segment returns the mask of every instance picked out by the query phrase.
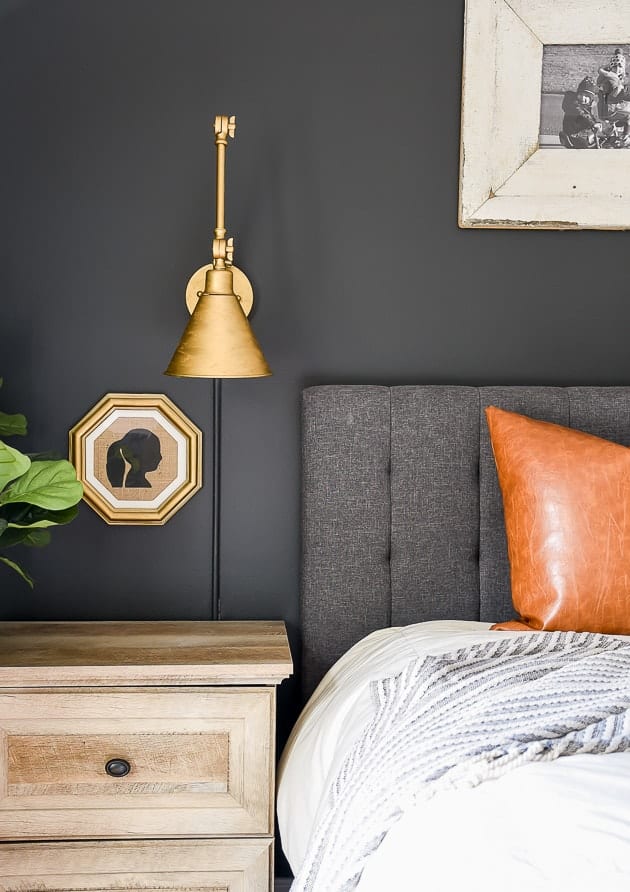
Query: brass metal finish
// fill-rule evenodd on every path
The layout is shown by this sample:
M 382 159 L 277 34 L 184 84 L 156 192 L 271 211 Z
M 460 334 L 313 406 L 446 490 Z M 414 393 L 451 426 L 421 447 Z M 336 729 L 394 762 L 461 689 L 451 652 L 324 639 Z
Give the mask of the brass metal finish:
M 171 375 L 189 377 L 230 378 L 263 377 L 271 373 L 260 347 L 248 323 L 247 318 L 234 292 L 233 275 L 231 268 L 219 269 L 209 267 L 206 272 L 205 290 L 200 294 L 197 304 L 166 372 Z
M 216 165 L 216 223 L 212 245 L 212 262 L 196 271 L 189 281 L 186 291 L 186 301 L 191 317 L 165 373 L 172 376 L 189 377 L 230 378 L 261 377 L 270 375 L 271 371 L 247 320 L 253 304 L 253 288 L 243 272 L 232 265 L 234 248 L 234 238 L 226 238 L 225 217 L 225 162 L 228 139 L 234 137 L 236 125 L 235 117 L 222 115 L 215 118 L 214 129 L 217 154 Z
M 224 239 L 226 233 L 224 216 L 225 174 L 225 155 L 228 141 L 228 137 L 234 138 L 236 125 L 234 116 L 216 116 L 214 124 L 215 142 L 217 149 L 216 188 L 216 218 L 215 239 L 220 240 Z M 217 258 L 213 252 L 213 257 Z
M 250 314 L 253 304 L 253 289 L 251 283 L 245 274 L 239 268 L 229 265 L 233 275 L 233 283 L 234 291 L 246 316 Z M 214 267 L 211 263 L 198 269 L 189 280 L 186 290 L 186 303 L 190 314 L 192 314 L 205 287 L 206 273 Z

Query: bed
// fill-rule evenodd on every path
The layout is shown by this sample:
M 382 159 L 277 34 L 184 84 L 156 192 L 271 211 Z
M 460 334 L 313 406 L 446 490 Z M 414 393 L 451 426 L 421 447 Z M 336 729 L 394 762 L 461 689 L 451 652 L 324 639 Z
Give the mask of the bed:
M 282 844 L 293 870 L 298 872 L 341 765 L 374 715 L 373 687 L 377 679 L 397 674 L 414 657 L 445 653 L 520 633 L 491 633 L 490 624 L 513 616 L 502 500 L 484 416 L 485 406 L 492 405 L 580 430 L 630 447 L 630 387 L 548 387 L 374 386 L 350 385 L 308 388 L 303 395 L 302 579 L 303 695 L 311 698 L 287 745 L 280 765 L 278 810 Z M 357 887 L 362 892 L 396 889 L 511 891 L 585 889 L 596 883 L 615 890 L 630 889 L 630 755 L 624 751 L 525 764 L 496 779 L 465 790 L 447 790 L 404 811 L 363 865 Z

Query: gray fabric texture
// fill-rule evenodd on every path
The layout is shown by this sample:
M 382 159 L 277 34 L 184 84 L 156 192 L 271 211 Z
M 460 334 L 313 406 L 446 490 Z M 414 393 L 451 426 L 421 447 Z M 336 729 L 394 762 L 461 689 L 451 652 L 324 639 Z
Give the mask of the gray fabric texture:
M 472 387 L 400 387 L 392 389 L 391 462 L 391 625 L 400 625 L 427 620 L 453 618 L 479 620 L 479 578 L 478 561 L 479 539 L 479 491 L 478 484 L 479 404 L 478 391 Z M 449 529 L 448 538 L 444 537 L 445 523 Z
M 303 661 L 308 685 L 311 691 L 329 666 L 355 642 L 373 630 L 390 625 L 391 618 L 390 551 L 390 390 L 384 387 L 321 387 L 305 390 L 303 397 L 303 422 L 302 531 L 303 553 L 301 588 L 302 626 L 309 631 L 303 637 Z
M 355 642 L 377 628 L 443 618 L 497 621 L 513 617 L 501 497 L 483 410 L 488 404 L 579 429 L 630 446 L 630 387 L 504 387 L 327 385 L 305 389 L 303 396 L 303 440 L 301 603 L 304 695 L 308 697 L 329 667 Z

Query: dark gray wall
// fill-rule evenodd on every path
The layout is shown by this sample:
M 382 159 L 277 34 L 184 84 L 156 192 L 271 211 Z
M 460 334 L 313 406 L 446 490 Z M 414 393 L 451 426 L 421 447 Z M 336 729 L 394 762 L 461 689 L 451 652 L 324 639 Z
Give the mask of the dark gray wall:
M 0 373 L 6 377 L 1 407 L 30 416 L 29 447 L 65 449 L 68 429 L 107 391 L 165 392 L 210 435 L 210 383 L 161 376 L 187 318 L 182 296 L 188 276 L 207 260 L 213 220 L 214 150 L 210 129 L 215 113 L 237 114 L 238 130 L 228 156 L 228 224 L 237 241 L 237 261 L 252 277 L 258 301 L 252 323 L 276 375 L 268 380 L 226 382 L 224 389 L 223 543 L 222 586 L 224 618 L 285 618 L 298 641 L 299 395 L 304 384 L 328 382 L 628 383 L 630 314 L 623 233 L 463 232 L 456 228 L 463 3 L 365 0 L 231 0 L 6 0 L 0 6 L 0 167 L 2 182 Z M 6 618 L 203 618 L 209 606 L 209 488 L 204 489 L 163 528 L 110 528 L 85 506 L 75 524 L 56 532 L 50 548 L 26 556 L 38 583 L 33 594 L 6 573 L 0 575 L 1 615 Z M 288 725 L 296 702 L 289 686 L 282 698 L 282 719 Z

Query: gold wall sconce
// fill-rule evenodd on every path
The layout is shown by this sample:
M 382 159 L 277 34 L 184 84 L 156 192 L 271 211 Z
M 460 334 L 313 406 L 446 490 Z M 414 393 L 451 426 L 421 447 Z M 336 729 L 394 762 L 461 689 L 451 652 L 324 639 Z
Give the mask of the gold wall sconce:
M 190 278 L 186 291 L 186 303 L 191 316 L 165 373 L 174 377 L 213 378 L 212 538 L 211 619 L 220 619 L 219 565 L 221 412 L 221 379 L 265 377 L 272 374 L 248 321 L 253 303 L 253 289 L 246 275 L 233 265 L 234 239 L 226 237 L 225 216 L 225 170 L 228 139 L 235 137 L 236 117 L 221 115 L 215 118 L 214 127 L 216 151 L 216 223 L 212 245 L 212 262 L 198 269 Z

